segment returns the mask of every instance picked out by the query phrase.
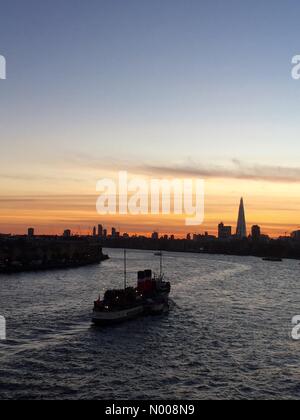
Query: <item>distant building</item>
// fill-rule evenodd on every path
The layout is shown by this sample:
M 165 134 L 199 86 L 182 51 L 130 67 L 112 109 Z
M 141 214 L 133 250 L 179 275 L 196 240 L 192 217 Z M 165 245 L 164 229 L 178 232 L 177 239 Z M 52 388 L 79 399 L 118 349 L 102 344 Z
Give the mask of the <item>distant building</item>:
M 171 235 L 170 240 L 173 240 L 171 241 L 175 240 L 175 236 L 173 235 Z
M 239 239 L 242 239 L 247 238 L 247 230 L 245 214 L 244 203 L 243 198 L 241 198 L 239 210 L 237 226 L 236 235 Z
M 192 237 L 190 233 L 186 235 L 188 236 L 186 237 L 187 241 L 191 241 Z
M 220 223 L 218 227 L 218 238 L 221 239 L 229 239 L 232 235 L 232 227 L 230 226 L 225 226 L 224 223 Z
M 93 237 L 96 237 L 97 235 L 97 230 L 95 226 L 93 229 Z
M 152 236 L 152 240 L 158 240 L 159 238 L 159 236 L 158 232 L 153 232 Z
M 104 229 L 103 232 L 103 238 L 106 239 L 107 237 L 107 229 Z
M 299 230 L 292 232 L 291 236 L 292 238 L 293 239 L 299 241 L 300 241 L 300 230 Z
M 71 230 L 68 229 L 64 231 L 63 236 L 64 238 L 68 238 L 71 237 Z
M 32 238 L 32 236 L 33 238 L 35 233 L 34 228 L 28 228 L 28 237 Z
M 116 236 L 116 228 L 113 227 L 111 231 L 111 235 L 114 239 Z
M 202 242 L 203 240 L 207 241 L 208 240 L 216 239 L 216 237 L 212 235 L 208 235 L 210 234 L 207 232 L 205 232 L 203 236 L 203 234 L 194 234 L 193 237 L 193 241 L 196 242 Z
M 254 240 L 259 240 L 261 237 L 261 230 L 260 226 L 256 225 L 253 225 L 251 231 L 251 235 Z
M 98 226 L 98 237 L 101 237 L 99 238 L 103 237 L 103 227 L 100 223 Z

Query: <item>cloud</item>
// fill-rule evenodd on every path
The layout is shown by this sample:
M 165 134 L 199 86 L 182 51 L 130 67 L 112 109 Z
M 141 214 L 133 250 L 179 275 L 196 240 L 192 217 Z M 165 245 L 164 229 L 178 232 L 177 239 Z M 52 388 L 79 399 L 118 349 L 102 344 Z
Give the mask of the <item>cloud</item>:
M 165 165 L 148 163 L 137 165 L 135 160 L 131 159 L 126 161 L 115 158 L 91 156 L 87 154 L 75 154 L 68 157 L 68 163 L 73 167 L 96 171 L 110 171 L 115 172 L 123 170 L 139 175 L 173 177 L 228 179 L 234 179 L 254 181 L 261 181 L 277 183 L 300 183 L 300 167 L 292 167 L 276 165 L 252 164 L 248 164 L 236 159 L 231 160 L 227 164 L 219 165 L 198 163 L 191 159 L 187 159 L 184 163 L 178 164 L 171 164 Z
M 147 173 L 165 176 L 190 177 L 215 178 L 219 178 L 236 179 L 254 181 L 261 181 L 283 183 L 300 183 L 300 167 L 296 168 L 280 166 L 262 165 L 248 165 L 237 160 L 232 160 L 231 165 L 229 166 L 206 165 L 208 166 L 198 165 L 191 162 L 189 164 L 168 166 L 147 165 L 144 167 L 139 168 Z
M 82 182 L 82 180 L 78 178 L 72 177 L 58 176 L 60 175 L 53 176 L 49 175 L 49 176 L 38 174 L 16 174 L 0 173 L 0 179 L 10 181 L 16 181 L 37 182 L 43 182 L 64 181 L 73 182 L 77 183 Z

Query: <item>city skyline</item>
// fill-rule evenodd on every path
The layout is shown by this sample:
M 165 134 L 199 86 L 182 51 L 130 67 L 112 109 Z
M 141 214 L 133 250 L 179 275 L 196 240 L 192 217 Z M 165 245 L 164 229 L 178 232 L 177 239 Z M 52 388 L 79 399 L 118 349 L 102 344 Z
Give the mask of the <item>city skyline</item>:
M 106 216 L 99 217 L 94 210 L 96 196 L 89 196 L 85 204 L 84 197 L 80 197 L 74 206 L 72 197 L 56 197 L 54 202 L 45 198 L 45 206 L 39 202 L 39 198 L 5 198 L 1 197 L 2 211 L 0 217 L 0 233 L 23 234 L 30 225 L 35 226 L 43 234 L 59 234 L 68 226 L 73 231 L 79 234 L 91 232 L 95 224 L 101 223 L 110 226 L 115 225 L 120 230 L 135 234 L 148 234 L 155 230 L 159 231 L 163 234 L 176 234 L 181 237 L 185 237 L 191 230 L 185 226 L 184 218 L 176 217 L 169 218 L 161 216 L 123 216 L 110 217 Z M 266 209 L 256 210 L 255 206 L 262 203 L 252 203 L 247 197 L 247 216 L 249 226 L 259 224 L 267 235 L 274 237 L 282 236 L 300 228 L 298 223 L 282 222 L 290 213 L 282 203 L 274 210 Z M 193 230 L 196 233 L 207 231 L 217 235 L 217 227 L 221 220 L 225 225 L 236 226 L 237 209 L 238 198 L 235 200 L 226 200 L 224 206 L 219 202 L 206 204 L 205 219 L 204 224 Z M 273 213 L 273 221 L 264 221 L 259 212 Z M 295 206 L 295 217 L 300 210 Z M 77 210 L 82 206 L 85 211 Z M 221 212 L 217 212 L 219 208 L 223 208 Z M 15 210 L 12 218 L 12 209 Z
M 117 6 L 105 0 L 91 0 L 88 6 L 78 1 L 56 0 L 41 7 L 37 0 L 2 4 L 0 53 L 7 60 L 7 78 L 0 83 L 1 129 L 2 146 L 0 180 L 0 231 L 21 233 L 30 225 L 36 224 L 44 234 L 60 232 L 66 224 L 74 230 L 84 230 L 98 220 L 95 210 L 97 179 L 114 176 L 120 168 L 135 176 L 204 178 L 206 182 L 206 219 L 201 229 L 215 232 L 220 219 L 233 226 L 236 202 L 243 194 L 249 203 L 247 213 L 249 224 L 259 223 L 267 234 L 275 237 L 298 228 L 300 209 L 299 127 L 298 106 L 300 95 L 300 84 L 291 77 L 292 57 L 299 52 L 297 12 L 300 8 L 299 1 L 273 2 L 275 13 L 270 17 L 269 5 L 256 0 L 248 4 L 233 0 L 227 2 L 190 0 L 188 6 L 180 0 L 151 1 L 117 0 Z M 180 219 L 172 218 L 164 219 L 136 218 L 105 219 L 104 223 L 120 225 L 123 230 L 140 232 L 157 229 L 184 235 L 186 231 Z
M 63 237 L 80 236 L 85 236 L 105 238 L 111 238 L 132 237 L 137 236 L 155 239 L 185 239 L 190 240 L 194 237 L 208 236 L 226 240 L 231 238 L 242 239 L 250 237 L 258 239 L 259 238 L 272 238 L 272 236 L 267 234 L 259 224 L 251 224 L 251 232 L 248 234 L 245 212 L 244 198 L 241 196 L 238 212 L 238 220 L 236 226 L 230 225 L 225 225 L 223 221 L 219 223 L 215 230 L 211 231 L 198 231 L 186 229 L 184 234 L 177 234 L 171 231 L 167 232 L 158 229 L 145 232 L 131 232 L 128 230 L 122 230 L 119 224 L 118 228 L 113 225 L 106 225 L 102 222 L 84 229 L 74 230 L 69 228 L 65 229 L 61 232 L 52 233 L 53 236 L 58 236 L 62 235 Z M 41 236 L 49 234 L 40 232 L 35 235 L 37 228 L 27 227 L 27 237 Z M 288 237 L 286 236 L 297 237 L 300 235 L 300 230 L 296 229 L 273 238 Z M 11 232 L 7 233 L 0 232 L 0 235 L 11 234 Z M 25 233 L 21 231 L 20 235 L 23 236 Z

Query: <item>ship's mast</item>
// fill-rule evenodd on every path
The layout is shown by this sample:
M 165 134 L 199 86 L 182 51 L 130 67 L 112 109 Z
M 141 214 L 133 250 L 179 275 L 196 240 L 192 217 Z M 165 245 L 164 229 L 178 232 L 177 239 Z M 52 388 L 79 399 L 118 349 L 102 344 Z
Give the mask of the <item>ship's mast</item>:
M 124 290 L 126 290 L 127 286 L 127 253 L 125 248 L 124 250 Z
M 163 254 L 161 250 L 160 255 L 160 276 L 162 279 L 163 271 Z

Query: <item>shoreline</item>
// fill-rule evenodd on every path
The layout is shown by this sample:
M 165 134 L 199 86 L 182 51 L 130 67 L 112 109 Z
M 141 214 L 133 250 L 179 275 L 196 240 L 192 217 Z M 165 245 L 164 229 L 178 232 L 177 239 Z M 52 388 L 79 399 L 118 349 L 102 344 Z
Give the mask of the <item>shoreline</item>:
M 63 264 L 57 264 L 40 267 L 34 267 L 32 266 L 16 268 L 8 268 L 4 269 L 0 268 L 0 275 L 9 275 L 27 273 L 34 272 L 38 272 L 67 270 L 80 268 L 94 265 L 98 265 L 105 261 L 109 260 L 111 258 L 107 255 L 103 255 L 103 259 L 102 257 L 101 260 L 92 262 L 73 263 Z
M 90 265 L 99 264 L 103 261 L 110 259 L 108 255 L 103 254 L 102 248 L 98 241 L 92 240 L 88 238 L 70 238 L 66 239 L 60 238 L 22 238 L 14 238 L 0 241 L 0 274 L 12 274 L 16 273 L 60 270 L 83 267 Z
M 226 257 L 227 256 L 244 257 L 248 257 L 257 258 L 261 260 L 268 262 L 268 259 L 276 258 L 280 258 L 283 260 L 287 260 L 300 261 L 300 257 L 296 257 L 288 256 L 281 257 L 266 255 L 243 254 L 235 253 L 210 252 L 201 251 L 185 250 L 174 250 L 162 249 L 158 250 L 157 248 L 149 249 L 133 247 L 125 247 L 129 250 L 153 253 L 157 252 L 174 253 L 186 254 L 201 255 L 211 255 L 222 256 Z M 104 248 L 108 250 L 111 249 L 115 249 L 120 250 L 125 248 L 122 246 L 116 247 L 118 246 L 111 246 L 105 245 Z

